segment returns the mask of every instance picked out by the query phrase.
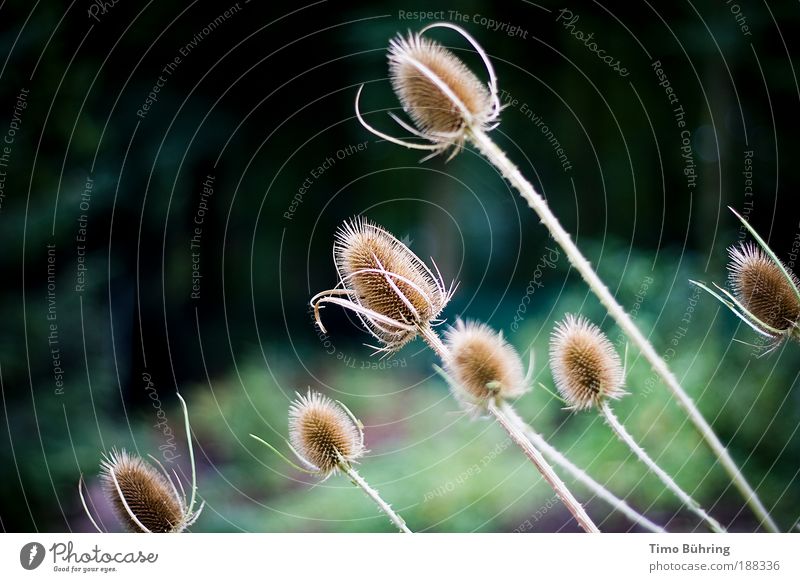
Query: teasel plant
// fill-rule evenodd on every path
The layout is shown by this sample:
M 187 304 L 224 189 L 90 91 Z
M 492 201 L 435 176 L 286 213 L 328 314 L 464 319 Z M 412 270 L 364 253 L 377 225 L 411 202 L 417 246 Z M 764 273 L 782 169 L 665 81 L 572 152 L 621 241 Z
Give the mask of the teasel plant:
M 331 476 L 340 472 L 344 474 L 373 501 L 399 531 L 406 533 L 412 533 L 403 519 L 357 471 L 354 466 L 365 453 L 363 425 L 344 404 L 310 389 L 305 396 L 298 395 L 289 408 L 289 440 L 285 443 L 301 464 L 295 463 L 262 438 L 250 433 L 250 436 L 276 454 L 284 461 L 298 471 L 318 477 L 323 482 Z
M 171 476 L 161 462 L 152 455 L 148 455 L 158 468 L 138 455 L 121 450 L 113 449 L 102 458 L 100 478 L 105 495 L 111 503 L 117 518 L 132 533 L 182 533 L 197 521 L 205 504 L 204 500 L 195 512 L 197 490 L 196 467 L 187 405 L 179 393 L 178 395 L 183 411 L 192 474 L 191 491 L 188 497 L 181 480 L 175 470 Z M 83 476 L 77 486 L 83 509 L 97 532 L 104 533 L 89 510 L 83 491 Z
M 619 420 L 612 409 L 610 402 L 628 394 L 624 389 L 626 370 L 612 343 L 600 329 L 584 317 L 568 314 L 553 330 L 550 343 L 550 365 L 556 388 L 567 405 L 568 410 L 579 411 L 595 408 L 615 434 L 651 472 L 694 513 L 704 520 L 714 532 L 721 533 L 727 531 L 712 517 L 662 469 L 636 441 Z
M 471 35 L 457 25 L 442 22 L 429 24 L 416 33 L 410 32 L 405 38 L 401 35 L 391 40 L 388 53 L 389 71 L 392 87 L 411 123 L 390 112 L 390 117 L 410 134 L 411 140 L 400 139 L 377 129 L 366 121 L 360 109 L 361 85 L 356 96 L 356 117 L 368 131 L 385 140 L 403 147 L 430 152 L 422 161 L 451 150 L 448 160 L 455 156 L 467 143 L 471 143 L 523 197 L 564 252 L 570 262 L 634 346 L 638 349 L 667 387 L 705 440 L 765 528 L 778 532 L 777 526 L 727 450 L 690 396 L 683 388 L 664 360 L 603 282 L 549 207 L 545 200 L 488 134 L 498 126 L 501 109 L 497 77 L 487 53 Z M 488 80 L 485 84 L 454 54 L 439 43 L 425 36 L 429 31 L 442 28 L 449 29 L 461 35 L 475 50 L 485 66 Z
M 748 221 L 733 209 L 729 208 L 758 243 L 741 242 L 728 248 L 729 259 L 728 276 L 730 291 L 716 284 L 714 290 L 701 282 L 692 280 L 690 282 L 712 295 L 759 335 L 771 342 L 762 355 L 772 352 L 788 339 L 800 340 L 800 282 L 795 274 L 787 268 Z
M 383 228 L 360 217 L 348 221 L 336 231 L 333 255 L 340 281 L 334 289 L 316 294 L 311 300 L 317 324 L 327 334 L 320 318 L 321 304 L 330 303 L 354 311 L 365 328 L 380 345 L 367 345 L 385 357 L 392 354 L 420 335 L 442 360 L 446 368 L 450 369 L 451 349 L 443 342 L 434 328 L 444 322 L 438 317 L 452 295 L 455 285 L 446 286 L 438 268 L 435 274 L 405 245 Z M 526 385 L 521 364 L 509 355 L 509 347 L 501 337 L 499 342 L 493 337 L 489 347 L 506 346 L 497 349 L 497 377 L 489 381 L 490 387 L 469 384 L 476 393 L 471 395 L 468 390 L 456 393 L 463 405 L 475 414 L 485 407 L 500 423 L 515 443 L 521 448 L 559 494 L 586 531 L 598 531 L 590 518 L 524 434 L 524 425 L 505 399 L 523 393 Z M 472 332 L 476 327 L 463 325 L 455 329 Z M 480 396 L 492 393 L 491 403 Z

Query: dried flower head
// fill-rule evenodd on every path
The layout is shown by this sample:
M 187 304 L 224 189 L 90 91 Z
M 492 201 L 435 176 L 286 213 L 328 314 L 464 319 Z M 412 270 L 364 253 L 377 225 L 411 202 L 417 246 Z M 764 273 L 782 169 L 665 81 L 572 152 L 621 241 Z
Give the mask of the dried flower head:
M 765 330 L 773 329 L 783 333 L 795 331 L 800 320 L 800 298 L 797 291 L 800 285 L 796 276 L 787 270 L 788 278 L 777 264 L 763 251 L 753 243 L 742 243 L 728 249 L 731 261 L 729 265 L 729 282 L 736 298 L 747 311 L 766 325 Z
M 612 344 L 600 329 L 583 317 L 569 314 L 553 330 L 550 343 L 550 364 L 556 387 L 572 409 L 579 410 L 598 405 L 606 398 L 616 399 L 625 394 L 623 390 L 624 374 L 620 359 Z
M 378 352 L 388 353 L 396 351 L 419 334 L 439 323 L 438 316 L 452 296 L 452 287 L 446 288 L 438 268 L 436 275 L 404 244 L 381 227 L 360 217 L 344 223 L 336 232 L 333 252 L 340 283 L 333 289 L 319 293 L 311 299 L 317 323 L 325 333 L 319 313 L 323 303 L 333 303 L 354 311 L 367 330 L 380 342 L 381 346 L 371 346 Z
M 486 53 L 474 39 L 460 27 L 447 23 L 435 23 L 424 28 L 418 33 L 409 32 L 407 37 L 399 36 L 391 40 L 388 55 L 391 83 L 406 113 L 411 118 L 414 128 L 390 113 L 397 123 L 417 137 L 420 137 L 432 143 L 424 144 L 406 142 L 377 131 L 366 123 L 360 115 L 358 104 L 361 89 L 356 99 L 356 111 L 360 121 L 368 130 L 385 139 L 411 148 L 430 150 L 434 156 L 453 146 L 453 155 L 457 154 L 470 131 L 487 131 L 492 129 L 501 109 L 498 96 L 496 75 Z M 489 81 L 486 85 L 455 55 L 440 44 L 421 35 L 433 28 L 450 28 L 462 35 L 480 55 L 488 71 Z
M 774 351 L 787 337 L 800 341 L 800 281 L 780 260 L 745 218 L 729 207 L 731 211 L 759 244 L 743 243 L 730 247 L 728 251 L 731 260 L 728 266 L 730 287 L 733 293 L 715 283 L 713 289 L 701 282 L 689 280 L 695 285 L 712 295 L 758 334 L 772 340 L 771 344 L 761 355 Z
M 185 499 L 180 496 L 172 480 L 137 455 L 130 454 L 123 450 L 113 449 L 101 462 L 101 481 L 106 495 L 113 505 L 116 515 L 130 532 L 164 533 L 176 533 L 184 530 L 193 523 L 199 513 L 193 515 L 189 510 Z
M 111 502 L 117 516 L 129 531 L 139 533 L 180 533 L 196 522 L 204 507 L 205 501 L 194 511 L 197 490 L 196 471 L 188 409 L 182 395 L 177 395 L 183 410 L 192 477 L 190 495 L 188 500 L 183 484 L 174 471 L 175 481 L 160 462 L 154 456 L 148 455 L 158 466 L 159 470 L 137 455 L 114 449 L 102 458 L 100 478 L 105 494 Z M 98 532 L 103 533 L 89 510 L 83 491 L 83 477 L 78 484 L 80 500 L 89 519 Z
M 296 455 L 312 470 L 326 477 L 339 468 L 342 463 L 349 465 L 353 463 L 364 454 L 363 430 L 361 425 L 344 406 L 321 394 L 309 390 L 306 396 L 298 396 L 289 409 L 289 429 L 291 445 Z
M 522 363 L 515 349 L 504 339 L 503 335 L 483 323 L 458 321 L 446 334 L 445 341 L 448 348 L 449 357 L 445 359 L 445 370 L 451 382 L 451 389 L 458 400 L 468 407 L 483 407 L 491 398 L 506 399 L 518 397 L 529 389 L 530 379 L 524 372 Z

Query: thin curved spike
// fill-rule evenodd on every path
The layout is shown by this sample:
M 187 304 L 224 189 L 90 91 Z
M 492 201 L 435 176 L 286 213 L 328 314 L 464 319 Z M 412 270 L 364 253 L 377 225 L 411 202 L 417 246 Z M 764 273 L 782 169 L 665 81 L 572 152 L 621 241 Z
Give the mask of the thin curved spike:
M 193 447 L 191 430 L 187 405 L 180 393 L 176 393 L 182 406 L 184 414 L 184 421 L 188 448 L 192 473 L 192 489 L 191 496 L 188 508 L 188 513 L 192 514 L 195 503 L 197 487 L 196 472 L 196 467 Z
M 390 325 L 406 331 L 414 331 L 414 327 L 390 318 L 351 301 L 342 300 L 334 297 L 321 297 L 317 303 L 318 305 L 324 302 L 331 303 L 350 309 L 358 313 L 362 313 L 367 316 L 378 320 L 387 325 Z
M 729 208 L 740 221 L 779 268 L 786 279 L 794 291 L 798 300 L 800 300 L 800 290 L 781 261 L 762 238 L 750 224 L 748 220 L 744 219 L 739 213 L 730 206 L 727 208 Z
M 338 400 L 334 400 L 347 414 L 353 422 L 359 429 L 361 445 L 363 448 L 364 444 L 364 426 L 362 422 L 357 418 L 355 416 L 345 404 Z
M 249 436 L 264 445 L 281 458 L 285 462 L 296 470 L 309 474 L 315 474 L 319 471 L 313 471 L 299 466 L 284 455 L 269 443 L 257 436 L 251 433 Z M 300 459 L 307 463 L 297 452 L 292 449 L 293 453 Z
M 393 274 L 386 270 L 375 253 L 373 251 L 372 256 L 380 269 L 380 270 L 385 279 L 395 293 L 412 313 L 416 321 L 419 320 L 420 316 L 419 312 L 413 304 L 400 289 L 390 276 Z M 426 294 L 422 293 L 422 297 L 427 301 L 428 305 L 432 305 L 432 302 L 428 299 Z
M 85 512 L 90 521 L 98 533 L 104 533 L 99 527 L 91 514 L 89 510 L 82 491 L 83 487 L 83 475 L 81 474 L 79 479 L 78 490 L 81 502 Z
M 182 481 L 178 475 L 176 470 L 174 469 L 173 468 L 173 473 L 175 477 L 176 481 L 180 487 L 183 500 L 183 506 L 187 508 L 187 498 L 185 489 L 183 485 L 182 486 Z
M 486 52 L 474 38 L 459 26 L 450 23 L 442 22 L 429 24 L 420 31 L 420 35 L 433 28 L 446 28 L 454 30 L 469 42 L 480 56 L 486 68 L 489 78 L 488 85 L 493 102 L 494 115 L 498 114 L 501 108 L 499 99 L 496 74 Z
M 561 395 L 547 387 L 547 386 L 539 381 L 538 386 L 540 387 L 546 392 L 556 399 L 562 403 L 567 405 L 569 404 Z M 566 410 L 572 410 L 572 407 L 567 407 Z
M 714 286 L 732 302 L 739 310 L 743 314 L 753 322 L 776 335 L 782 334 L 782 331 L 767 324 L 748 310 L 746 308 L 737 298 L 726 289 L 715 283 Z
M 177 502 L 183 507 L 186 508 L 186 502 L 185 491 L 182 499 L 172 479 L 172 476 L 166 470 L 163 465 L 156 457 L 151 454 L 146 455 L 158 465 L 164 475 L 172 488 L 174 494 Z M 176 480 L 178 477 L 176 473 Z M 180 482 L 179 478 L 178 480 L 179 484 Z
M 355 110 L 357 118 L 363 127 L 375 135 L 392 143 L 411 149 L 430 150 L 439 149 L 439 146 L 434 144 L 416 144 L 411 142 L 407 142 L 395 137 L 391 136 L 376 129 L 367 123 L 362 116 L 359 107 L 359 103 L 360 95 L 365 85 L 361 85 L 357 93 L 355 101 Z
M 771 338 L 772 336 L 760 329 L 744 315 L 737 310 L 734 305 L 714 291 L 702 283 L 694 280 L 689 280 L 690 283 L 699 287 L 714 297 L 730 310 L 735 315 L 757 333 L 765 337 Z
M 111 477 L 117 492 L 125 510 L 130 518 L 144 533 L 152 533 L 147 527 L 143 525 L 133 512 L 127 502 L 119 484 L 114 471 L 110 471 L 108 473 Z
M 528 368 L 526 374 L 524 378 L 524 382 L 525 386 L 531 386 L 534 374 L 534 368 L 535 356 L 534 351 L 531 347 L 529 350 L 529 361 Z
M 183 524 L 183 530 L 191 526 L 196 522 L 203 510 L 206 504 L 205 500 L 201 500 L 201 503 L 197 511 L 189 517 L 187 521 Z

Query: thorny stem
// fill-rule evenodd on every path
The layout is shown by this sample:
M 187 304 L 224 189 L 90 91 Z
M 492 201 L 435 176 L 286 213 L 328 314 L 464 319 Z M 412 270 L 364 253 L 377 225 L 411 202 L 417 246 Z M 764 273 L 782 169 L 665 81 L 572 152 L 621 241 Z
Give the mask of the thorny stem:
M 477 128 L 471 128 L 469 132 L 470 139 L 478 149 L 520 193 L 530 206 L 537 214 L 554 239 L 564 251 L 570 263 L 580 274 L 622 330 L 639 350 L 666 385 L 714 453 L 765 528 L 774 532 L 779 531 L 777 526 L 727 450 L 703 416 L 691 398 L 684 390 L 665 362 L 604 284 L 552 212 L 544 199 L 524 177 L 519 170 L 485 132 Z
M 624 500 L 617 497 L 603 485 L 595 480 L 583 470 L 574 464 L 531 427 L 526 424 L 523 429 L 526 436 L 535 447 L 539 449 L 548 460 L 562 467 L 600 499 L 604 500 L 616 510 L 623 514 L 633 522 L 654 533 L 666 533 L 666 530 L 635 510 Z
M 428 345 L 430 346 L 443 362 L 447 360 L 449 352 L 447 348 L 442 341 L 439 336 L 428 324 L 419 327 L 419 332 Z
M 353 483 L 362 489 L 378 506 L 382 512 L 386 514 L 394 525 L 403 533 L 412 533 L 406 525 L 404 520 L 392 509 L 390 505 L 381 498 L 378 492 L 369 485 L 351 465 L 345 462 L 340 462 L 339 467 L 343 472 L 349 476 Z
M 717 521 L 706 513 L 695 500 L 686 493 L 636 442 L 614 414 L 607 402 L 603 402 L 599 408 L 606 421 L 616 434 L 650 470 L 654 472 L 662 482 L 669 489 L 696 514 L 708 523 L 715 532 L 723 534 L 726 530 Z
M 487 407 L 488 411 L 492 414 L 506 431 L 514 442 L 519 446 L 539 471 L 580 525 L 588 533 L 600 533 L 600 531 L 585 511 L 583 507 L 575 498 L 542 455 L 526 437 L 523 429 L 524 423 L 509 404 L 504 402 L 496 403 L 490 399 Z

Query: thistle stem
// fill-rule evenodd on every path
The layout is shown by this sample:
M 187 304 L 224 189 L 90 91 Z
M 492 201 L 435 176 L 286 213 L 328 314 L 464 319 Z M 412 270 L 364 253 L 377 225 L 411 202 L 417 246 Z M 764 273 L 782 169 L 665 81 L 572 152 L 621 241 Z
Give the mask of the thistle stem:
M 363 490 L 378 506 L 383 513 L 387 515 L 392 523 L 403 533 L 412 533 L 406 525 L 404 520 L 392 509 L 390 505 L 381 498 L 378 492 L 369 485 L 351 465 L 344 463 L 340 463 L 339 466 L 341 470 L 349 476 L 352 482 Z
M 606 421 L 615 433 L 651 471 L 655 473 L 665 486 L 669 489 L 696 514 L 709 524 L 715 533 L 723 533 L 727 531 L 717 521 L 706 513 L 695 500 L 684 491 L 636 442 L 614 414 L 607 402 L 603 402 L 599 408 Z
M 580 274 L 625 334 L 639 350 L 671 392 L 714 453 L 764 527 L 774 533 L 779 529 L 727 450 L 686 392 L 647 338 L 639 330 L 596 273 L 552 212 L 544 199 L 524 177 L 519 170 L 485 132 L 471 127 L 470 139 L 478 149 L 520 193 L 530 206 L 537 214 L 556 242 L 564 251 L 570 263 Z
M 551 462 L 562 467 L 595 495 L 606 502 L 617 511 L 626 516 L 629 520 L 654 533 L 666 533 L 666 530 L 635 510 L 624 500 L 617 497 L 603 485 L 595 480 L 567 458 L 531 427 L 526 424 L 524 428 L 524 432 L 527 438 Z
M 524 423 L 510 405 L 505 402 L 496 403 L 491 399 L 487 405 L 488 410 L 507 432 L 511 438 L 523 451 L 539 471 L 583 529 L 589 533 L 600 533 L 600 531 L 585 511 L 583 507 L 575 498 L 542 455 L 524 434 Z

